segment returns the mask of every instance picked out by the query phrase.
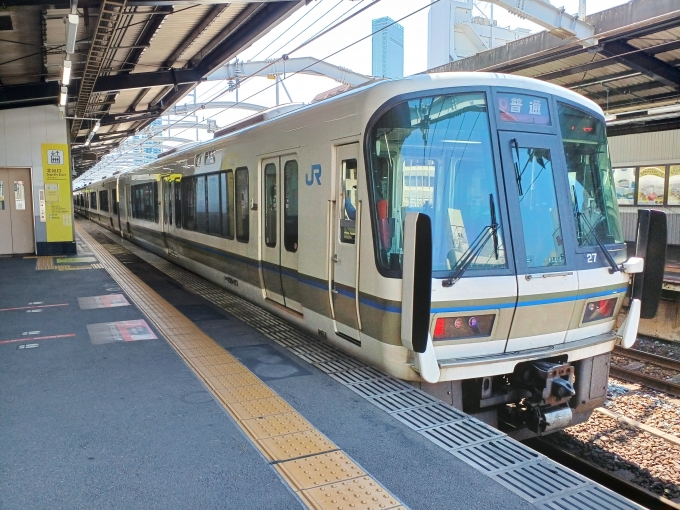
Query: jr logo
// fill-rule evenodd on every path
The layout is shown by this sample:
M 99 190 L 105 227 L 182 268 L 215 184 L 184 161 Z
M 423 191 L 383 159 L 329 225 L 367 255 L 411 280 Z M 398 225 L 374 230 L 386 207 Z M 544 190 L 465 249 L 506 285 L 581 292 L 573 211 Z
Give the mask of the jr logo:
M 320 164 L 314 164 L 311 168 L 311 172 L 305 176 L 306 185 L 311 186 L 314 184 L 314 180 L 316 179 L 317 184 L 321 186 L 321 177 L 322 169 Z

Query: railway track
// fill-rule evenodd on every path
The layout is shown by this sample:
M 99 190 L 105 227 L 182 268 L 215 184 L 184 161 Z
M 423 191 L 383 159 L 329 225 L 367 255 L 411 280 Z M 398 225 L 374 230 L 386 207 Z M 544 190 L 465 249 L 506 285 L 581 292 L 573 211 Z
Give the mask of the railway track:
M 655 390 L 678 396 L 680 396 L 680 384 L 673 381 L 661 379 L 640 371 L 612 363 L 610 370 L 610 375 L 619 379 L 643 385 Z M 629 359 L 635 362 L 644 363 L 639 368 L 648 364 L 677 372 L 680 376 L 680 362 L 673 359 L 664 357 L 633 349 L 623 349 L 617 346 L 614 351 L 615 355 Z
M 583 475 L 617 493 L 646 508 L 654 510 L 659 509 L 680 509 L 679 505 L 668 499 L 653 493 L 617 476 L 593 463 L 588 461 L 561 447 L 542 438 L 534 438 L 523 442 L 528 446 L 549 458 Z

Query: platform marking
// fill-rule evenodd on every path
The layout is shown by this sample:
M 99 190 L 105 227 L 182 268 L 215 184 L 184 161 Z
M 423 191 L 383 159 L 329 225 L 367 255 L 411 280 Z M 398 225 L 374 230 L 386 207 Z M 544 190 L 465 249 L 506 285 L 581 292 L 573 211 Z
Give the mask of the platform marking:
M 393 509 L 405 507 L 373 478 L 369 476 L 345 454 L 348 463 L 342 476 L 335 471 L 321 474 L 321 479 L 328 478 L 330 482 L 316 487 L 304 487 L 292 480 L 296 471 L 293 464 L 286 470 L 287 462 L 293 463 L 298 460 L 318 459 L 318 466 L 333 468 L 332 464 L 324 463 L 325 455 L 341 451 L 338 447 L 316 429 L 240 362 L 137 277 L 77 224 L 76 229 L 81 238 L 98 257 L 104 267 L 128 296 L 150 320 L 224 407 L 245 434 L 307 507 L 319 510 L 343 508 L 364 509 Z M 255 414 L 262 409 L 267 415 Z
M 28 337 L 17 339 L 6 340 L 0 341 L 0 345 L 5 344 L 11 343 L 31 341 L 52 339 L 61 338 L 65 338 L 74 337 L 77 335 L 74 333 L 70 334 L 52 335 L 47 336 L 35 337 Z
M 535 505 L 544 508 L 560 505 L 563 499 L 573 497 L 588 502 L 591 493 L 596 492 L 610 502 L 610 508 L 632 510 L 642 507 L 550 460 L 499 432 L 486 438 L 469 436 L 463 446 L 455 446 L 448 451 L 456 457 Z M 304 359 L 304 352 L 309 349 L 334 353 L 336 357 L 330 361 L 316 361 L 309 359 L 309 363 L 332 376 L 357 370 L 368 366 L 324 344 L 319 344 L 317 338 L 295 328 L 269 312 L 164 259 L 110 233 L 102 231 L 107 237 L 180 283 L 226 311 L 280 345 Z M 371 380 L 390 379 L 399 385 L 402 381 L 384 374 L 380 377 L 352 383 L 342 381 L 346 377 L 333 377 L 345 386 L 362 395 L 365 399 L 431 440 L 441 433 L 446 433 L 447 425 L 460 420 L 456 416 L 451 416 L 438 425 L 422 428 L 403 416 L 403 411 L 408 410 L 427 413 L 442 405 L 441 401 L 417 389 L 396 391 L 385 388 L 383 394 L 365 395 L 362 387 L 351 387 Z M 554 488 L 546 492 L 543 498 L 536 499 L 530 495 L 531 488 L 536 483 L 550 486 L 552 482 L 541 474 L 531 481 L 522 471 L 528 466 L 543 473 L 542 468 L 553 464 L 555 471 L 565 470 L 581 481 L 574 489 Z M 483 432 L 489 428 L 485 423 L 466 415 L 464 420 L 470 424 L 477 424 Z M 509 456 L 506 450 L 502 453 L 504 461 L 499 463 L 500 449 L 510 450 L 513 454 Z M 515 479 L 515 483 L 508 483 L 504 478 Z M 481 449 L 491 450 L 493 458 Z M 273 326 L 277 329 L 277 334 L 270 331 Z M 432 442 L 443 448 L 438 441 Z M 490 462 L 496 463 L 491 469 Z
M 38 305 L 32 305 L 20 307 L 16 307 L 0 309 L 0 312 L 7 311 L 27 310 L 40 309 L 54 307 L 68 306 L 68 303 L 62 303 L 60 304 Z

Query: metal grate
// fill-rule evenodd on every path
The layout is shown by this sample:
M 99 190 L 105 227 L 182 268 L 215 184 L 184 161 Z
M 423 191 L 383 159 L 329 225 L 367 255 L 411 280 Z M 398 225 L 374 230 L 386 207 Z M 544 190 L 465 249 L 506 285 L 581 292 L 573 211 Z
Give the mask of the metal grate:
M 503 436 L 500 432 L 474 420 L 468 419 L 443 425 L 419 431 L 420 433 L 443 448 L 449 450 L 464 447 L 487 440 Z
M 638 510 L 643 507 L 641 507 L 602 487 L 598 486 L 589 485 L 580 488 L 570 493 L 561 495 L 543 502 L 539 507 L 551 510 Z
M 532 450 L 509 438 L 501 438 L 481 443 L 465 448 L 454 450 L 452 453 L 457 457 L 475 468 L 488 474 L 499 470 L 517 466 L 521 464 L 539 459 L 540 455 L 536 451 Z
M 329 374 L 346 370 L 350 370 L 361 367 L 365 366 L 360 362 L 351 358 L 339 358 L 332 360 L 315 364 L 316 367 L 322 371 Z
M 374 397 L 385 394 L 408 390 L 411 386 L 396 379 L 390 378 L 384 378 L 382 379 L 377 379 L 354 384 L 348 384 L 347 387 L 363 397 L 368 398 Z
M 555 463 L 541 459 L 537 462 L 502 471 L 491 476 L 497 481 L 522 497 L 530 501 L 542 499 L 557 495 L 575 488 L 581 485 L 586 485 L 587 481 L 569 470 Z
M 387 377 L 385 374 L 374 368 L 370 367 L 365 367 L 329 374 L 330 376 L 343 384 L 347 385 Z
M 417 390 L 411 390 L 391 394 L 383 395 L 370 399 L 373 404 L 387 412 L 392 413 L 421 406 L 430 405 L 438 401 L 424 393 Z
M 407 410 L 394 413 L 393 416 L 403 423 L 415 430 L 421 430 L 425 428 L 436 426 L 467 418 L 466 414 L 446 404 L 440 403 L 436 404 Z
M 306 344 L 294 346 L 287 348 L 292 352 L 302 359 L 312 364 L 329 361 L 338 356 L 338 353 L 330 349 L 325 348 L 321 348 L 317 346 Z

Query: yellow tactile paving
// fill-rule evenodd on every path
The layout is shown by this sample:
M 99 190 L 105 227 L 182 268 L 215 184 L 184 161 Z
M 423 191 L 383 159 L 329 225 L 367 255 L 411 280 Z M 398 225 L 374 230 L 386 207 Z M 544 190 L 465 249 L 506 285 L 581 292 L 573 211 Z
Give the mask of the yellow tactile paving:
M 309 489 L 358 477 L 366 476 L 365 472 L 360 468 L 346 455 L 341 450 L 285 462 L 277 464 L 276 468 L 280 473 L 296 490 Z
M 292 412 L 253 418 L 242 422 L 254 438 L 258 440 L 294 433 L 302 432 L 308 430 L 313 430 L 313 426 L 297 413 L 297 412 L 293 411 Z
M 330 441 L 241 363 L 202 331 L 192 322 L 135 276 L 110 253 L 127 253 L 126 250 L 115 251 L 116 245 L 102 247 L 77 224 L 78 233 L 121 288 L 149 319 L 224 406 L 246 434 L 269 461 L 279 463 L 274 467 L 308 507 L 321 510 L 332 509 L 385 509 L 397 507 L 400 503 L 344 454 Z M 52 257 L 38 257 L 36 269 L 55 269 Z
M 311 503 L 313 508 L 321 510 L 331 509 L 344 510 L 366 510 L 389 509 L 398 507 L 400 503 L 375 481 L 371 477 L 365 476 L 301 491 L 305 498 Z
M 301 432 L 259 440 L 258 442 L 272 461 L 284 461 L 311 455 L 337 450 L 339 449 L 324 436 L 321 433 L 314 430 L 309 430 Z
M 294 409 L 278 396 L 243 402 L 237 402 L 229 405 L 230 410 L 237 416 L 239 420 L 246 420 L 262 416 L 268 416 L 292 411 Z

